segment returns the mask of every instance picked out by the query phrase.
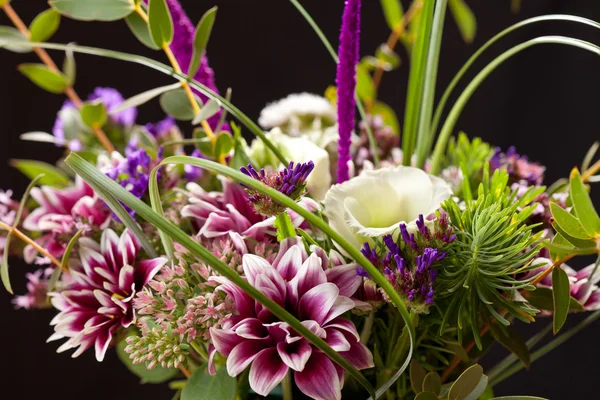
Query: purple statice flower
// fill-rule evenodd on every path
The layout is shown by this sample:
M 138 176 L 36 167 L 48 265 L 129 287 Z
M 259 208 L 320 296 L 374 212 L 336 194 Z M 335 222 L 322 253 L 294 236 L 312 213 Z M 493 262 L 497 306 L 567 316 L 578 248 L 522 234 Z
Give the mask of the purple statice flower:
M 45 269 L 40 269 L 32 273 L 26 273 L 25 276 L 27 280 L 26 288 L 28 292 L 24 295 L 16 295 L 12 301 L 16 309 L 22 308 L 28 310 L 49 308 L 50 306 L 47 300 L 49 279 L 53 272 L 53 268 L 43 268 Z
M 191 165 L 184 165 L 184 178 L 188 181 L 195 181 L 199 179 L 202 175 L 202 168 Z M 201 153 L 198 149 L 194 149 L 190 155 L 192 157 L 200 158 L 204 158 Z
M 173 40 L 169 46 L 182 70 L 187 73 L 193 55 L 195 30 L 194 26 L 177 0 L 166 0 L 173 21 L 174 29 L 174 33 Z M 193 78 L 210 89 L 215 93 L 219 93 L 214 81 L 214 71 L 209 67 L 206 50 L 202 56 L 199 69 Z M 220 111 L 212 117 L 207 120 L 213 129 L 217 127 L 222 112 Z M 206 101 L 207 97 L 200 93 L 194 90 L 200 97 L 202 101 Z M 223 129 L 229 131 L 228 125 L 224 124 Z M 149 2 L 144 0 L 146 4 Z
M 50 293 L 52 305 L 60 311 L 50 324 L 54 326 L 55 333 L 48 339 L 51 341 L 66 338 L 66 342 L 59 347 L 58 353 L 71 349 L 77 349 L 72 357 L 77 357 L 90 347 L 95 346 L 96 359 L 101 362 L 113 337 L 119 329 L 128 327 L 136 320 L 132 300 L 137 292 L 141 290 L 168 261 L 164 258 L 157 258 L 149 260 L 137 260 L 140 247 L 133 235 L 126 229 L 120 237 L 113 231 L 107 228 L 102 235 L 101 242 L 97 243 L 89 238 L 81 238 L 79 244 L 80 266 L 71 268 L 70 273 L 72 282 L 59 293 Z
M 568 192 L 558 192 L 551 195 L 545 192 L 543 192 L 534 199 L 531 204 L 535 208 L 528 219 L 529 223 L 542 223 L 544 229 L 552 229 L 553 218 L 550 208 L 550 203 L 554 203 L 559 206 L 565 209 L 567 208 Z M 532 186 L 526 179 L 512 184 L 510 189 L 516 192 L 516 197 L 515 201 L 520 198 L 532 188 Z M 539 187 L 536 184 L 535 187 Z
M 355 106 L 356 68 L 359 58 L 360 18 L 361 0 L 346 0 L 342 23 L 338 53 L 339 59 L 336 78 L 337 88 L 337 103 L 339 136 L 338 149 L 338 159 L 337 182 L 342 183 L 351 178 L 348 164 L 351 160 L 350 148 L 351 144 L 351 137 L 355 122 Z
M 522 180 L 527 181 L 529 185 L 541 185 L 544 178 L 545 167 L 536 163 L 529 162 L 526 156 L 520 156 L 516 151 L 515 147 L 511 145 L 505 154 L 500 148 L 496 148 L 494 153 L 489 161 L 491 173 L 492 172 L 498 169 L 504 169 L 508 172 L 511 182 L 518 182 Z
M 153 137 L 157 138 L 162 137 L 169 136 L 170 131 L 175 128 L 176 128 L 176 124 L 175 119 L 171 116 L 167 116 L 166 118 L 157 122 L 153 123 L 147 123 L 144 127 Z
M 257 172 L 250 163 L 245 167 L 241 167 L 240 171 L 246 175 L 257 180 L 291 198 L 297 200 L 306 193 L 306 182 L 309 175 L 314 168 L 314 163 L 310 161 L 306 163 L 299 163 L 295 165 L 294 162 L 290 162 L 289 166 L 279 171 L 266 171 L 264 168 Z M 272 216 L 284 211 L 285 207 L 260 192 L 250 188 L 246 188 L 250 202 L 259 214 L 267 216 Z
M 126 148 L 126 157 L 123 158 L 119 155 L 112 166 L 103 169 L 106 175 L 118 183 L 136 197 L 141 198 L 146 194 L 149 186 L 149 177 L 152 167 L 152 161 L 145 149 L 133 147 Z M 124 206 L 132 216 L 136 213 L 127 206 Z M 117 157 L 115 154 L 113 157 Z
M 209 372 L 214 373 L 214 356 L 217 352 L 227 357 L 226 367 L 229 376 L 237 376 L 250 366 L 249 385 L 259 395 L 266 396 L 281 382 L 288 373 L 292 374 L 300 391 L 311 398 L 319 400 L 340 399 L 345 370 L 337 367 L 330 359 L 297 333 L 286 323 L 281 321 L 266 308 L 224 277 L 212 277 L 213 281 L 220 284 L 218 289 L 227 293 L 234 301 L 238 313 L 230 317 L 221 328 L 210 328 L 210 334 L 214 346 L 209 355 Z M 359 370 L 374 367 L 373 357 L 368 348 L 360 342 L 359 335 L 353 322 L 341 316 L 355 307 L 351 297 L 356 290 L 356 285 L 347 283 L 356 281 L 355 268 L 329 267 L 329 260 L 322 249 L 313 248 L 308 254 L 300 238 L 290 238 L 283 241 L 278 255 L 273 263 L 257 256 L 246 253 L 243 258 L 243 269 L 248 282 L 283 307 L 319 336 L 326 340 L 330 346 Z

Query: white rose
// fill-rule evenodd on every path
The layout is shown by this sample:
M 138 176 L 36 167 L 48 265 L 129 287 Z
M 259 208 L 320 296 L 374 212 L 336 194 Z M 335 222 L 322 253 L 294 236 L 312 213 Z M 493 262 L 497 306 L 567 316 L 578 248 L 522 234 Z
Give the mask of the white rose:
M 307 180 L 307 189 L 311 196 L 316 200 L 322 200 L 330 187 L 332 180 L 330 170 L 330 162 L 328 152 L 304 137 L 293 137 L 283 134 L 280 129 L 276 128 L 266 134 L 266 137 L 277 146 L 288 160 L 297 163 L 304 163 L 310 161 L 314 162 L 314 168 Z M 248 153 L 249 156 L 258 163 L 261 167 L 269 165 L 280 169 L 284 167 L 270 150 L 269 150 L 260 139 L 254 139 Z
M 367 171 L 343 183 L 332 186 L 325 196 L 325 213 L 329 219 L 329 225 L 353 246 L 359 248 L 370 238 L 378 237 L 392 233 L 399 228 L 399 223 L 405 223 L 409 232 L 414 232 L 417 228 L 416 224 L 419 214 L 427 216 L 437 210 L 442 202 L 450 198 L 452 191 L 448 184 L 440 178 L 428 174 L 422 170 L 414 167 L 399 166 Z

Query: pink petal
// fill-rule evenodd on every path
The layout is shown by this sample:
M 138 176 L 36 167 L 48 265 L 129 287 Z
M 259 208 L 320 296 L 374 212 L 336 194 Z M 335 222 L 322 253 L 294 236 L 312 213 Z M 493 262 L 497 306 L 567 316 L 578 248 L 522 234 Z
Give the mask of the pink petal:
M 135 277 L 136 289 L 139 290 L 149 282 L 150 282 L 163 266 L 167 263 L 167 259 L 163 257 L 159 257 L 151 260 L 143 260 L 138 263 L 135 269 Z
M 295 276 L 287 276 L 282 273 L 283 268 L 280 265 L 281 260 L 286 254 L 289 249 L 297 245 L 303 250 L 304 249 L 301 237 L 294 237 L 292 238 L 288 238 L 282 241 L 279 247 L 279 251 L 275 259 L 272 264 L 274 268 L 278 270 L 286 280 L 290 281 Z M 302 256 L 302 260 L 298 266 L 300 266 L 303 261 L 308 256 L 304 250 Z
M 325 354 L 314 352 L 302 372 L 295 372 L 295 382 L 299 389 L 306 395 L 316 400 L 341 400 L 341 387 L 338 373 L 332 361 Z
M 326 274 L 322 267 L 322 261 L 314 252 L 301 266 L 294 279 L 290 282 L 296 297 L 299 298 L 312 288 L 327 282 Z
M 296 276 L 307 256 L 305 251 L 302 245 L 294 245 L 285 252 L 280 259 L 279 256 L 284 246 L 282 246 L 276 259 L 273 264 L 273 265 L 285 280 L 290 281 Z
M 298 316 L 302 319 L 311 319 L 322 325 L 326 320 L 328 314 L 338 298 L 339 290 L 333 283 L 323 283 L 307 291 L 301 298 L 298 305 Z
M 250 387 L 259 395 L 266 396 L 283 380 L 289 369 L 287 365 L 282 361 L 276 349 L 274 348 L 270 348 L 262 351 L 254 361 L 250 369 L 249 380 Z
M 267 345 L 267 341 L 263 340 L 245 340 L 236 346 L 230 353 L 227 358 L 227 371 L 230 376 L 236 376 L 245 370 L 248 365 L 253 362 L 256 357 L 264 350 Z
M 263 325 L 261 321 L 255 318 L 246 318 L 231 328 L 236 334 L 242 338 L 247 339 L 264 339 L 268 338 L 269 334 L 267 330 Z
M 353 309 L 355 305 L 354 301 L 347 297 L 342 296 L 338 296 L 329 311 L 324 322 L 322 323 L 326 323 L 336 318 L 344 313 Z
M 229 216 L 221 216 L 216 213 L 211 213 L 199 232 L 199 235 L 203 236 L 207 238 L 211 238 L 220 236 L 230 231 L 235 231 L 235 226 L 233 222 Z
M 277 270 L 267 261 L 261 257 L 250 254 L 245 254 L 242 259 L 244 274 L 251 285 L 257 287 L 256 278 L 258 275 L 262 275 L 268 278 L 282 295 L 285 295 L 286 291 L 286 284 L 284 280 Z
M 357 264 L 349 264 L 340 266 L 336 266 L 326 270 L 325 273 L 327 277 L 327 281 L 336 284 L 340 290 L 340 295 L 343 296 L 350 297 L 357 291 L 361 284 L 361 278 L 356 273 Z
M 119 237 L 112 229 L 107 229 L 102 233 L 101 242 L 101 248 L 102 254 L 113 271 L 117 269 L 117 267 L 123 265 L 121 256 L 119 253 Z
M 277 343 L 277 351 L 282 361 L 293 370 L 302 372 L 312 353 L 312 346 L 304 339 L 290 343 L 282 342 Z
M 343 352 L 339 353 L 345 358 L 356 368 L 360 370 L 374 367 L 373 355 L 367 347 L 359 341 L 354 341 L 352 335 L 344 331 L 344 334 L 351 346 L 350 350 Z
M 342 352 L 347 351 L 351 349 L 351 344 L 346 338 L 343 333 L 335 329 L 326 329 L 327 335 L 325 340 L 329 346 L 333 349 L 338 352 Z
M 351 334 L 355 339 L 355 341 L 359 341 L 360 337 L 354 324 L 351 320 L 344 318 L 337 318 L 325 324 L 325 328 L 335 328 L 346 332 Z
M 112 339 L 112 331 L 107 327 L 97 332 L 95 343 L 95 355 L 98 362 L 102 362 L 104 358 L 105 354 Z
M 225 356 L 229 355 L 233 349 L 235 347 L 243 341 L 245 340 L 240 337 L 234 332 L 229 330 L 214 328 L 210 328 L 210 334 L 212 343 L 215 347 L 217 351 Z

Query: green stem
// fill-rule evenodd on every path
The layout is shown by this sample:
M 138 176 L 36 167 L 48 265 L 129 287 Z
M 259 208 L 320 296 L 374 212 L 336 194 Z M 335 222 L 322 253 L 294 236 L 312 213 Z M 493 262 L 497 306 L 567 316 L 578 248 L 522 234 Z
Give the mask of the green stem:
M 205 360 L 208 361 L 209 357 L 206 351 L 203 347 L 203 346 L 199 344 L 195 341 L 191 341 L 190 344 L 195 351 Z
M 291 222 L 289 215 L 285 211 L 277 214 L 276 217 L 275 226 L 278 232 L 278 241 L 281 241 L 287 238 L 297 237 L 297 235 Z
M 361 343 L 366 344 L 367 344 L 369 340 L 371 335 L 374 322 L 375 313 L 372 309 L 369 314 L 365 320 L 363 328 L 360 335 L 360 339 Z
M 289 370 L 282 382 L 282 384 L 283 400 L 293 400 L 293 389 L 291 376 L 292 372 L 290 371 Z
M 600 47 L 588 42 L 563 36 L 541 36 L 522 43 L 508 50 L 497 57 L 491 62 L 472 80 L 459 97 L 449 113 L 444 124 L 441 129 L 439 137 L 437 141 L 433 155 L 430 173 L 434 175 L 439 174 L 442 160 L 446 149 L 447 143 L 451 135 L 455 125 L 464 107 L 475 91 L 486 78 L 492 72 L 500 65 L 509 58 L 530 47 L 540 44 L 562 44 L 577 47 L 600 55 Z

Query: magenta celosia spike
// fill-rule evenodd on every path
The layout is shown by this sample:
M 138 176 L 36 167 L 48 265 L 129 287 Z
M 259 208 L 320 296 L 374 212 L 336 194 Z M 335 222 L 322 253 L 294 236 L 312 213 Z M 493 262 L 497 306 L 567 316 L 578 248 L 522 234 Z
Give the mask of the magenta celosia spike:
M 178 0 L 165 0 L 168 6 L 172 17 L 174 28 L 174 35 L 171 43 L 170 48 L 184 73 L 188 70 L 193 54 L 195 28 L 183 9 Z M 214 81 L 214 72 L 209 66 L 206 51 L 202 57 L 200 67 L 194 77 L 194 79 L 203 84 L 215 92 L 219 93 Z M 220 111 L 208 120 L 212 128 L 215 128 L 218 123 L 221 113 Z M 196 92 L 204 102 L 207 100 L 206 96 Z M 224 129 L 229 130 L 229 127 L 225 124 Z M 148 0 L 144 1 L 148 4 Z
M 341 183 L 349 179 L 349 169 L 348 164 L 351 159 L 350 151 L 351 141 L 351 135 L 355 122 L 355 101 L 354 96 L 356 84 L 356 68 L 359 58 L 360 16 L 361 0 L 346 0 L 342 23 L 338 53 L 339 58 L 336 81 L 337 85 L 337 107 L 339 136 L 338 151 L 339 155 L 338 160 L 337 182 Z

